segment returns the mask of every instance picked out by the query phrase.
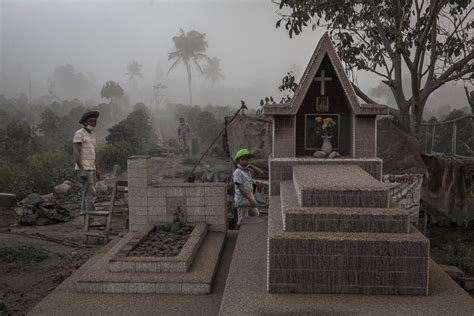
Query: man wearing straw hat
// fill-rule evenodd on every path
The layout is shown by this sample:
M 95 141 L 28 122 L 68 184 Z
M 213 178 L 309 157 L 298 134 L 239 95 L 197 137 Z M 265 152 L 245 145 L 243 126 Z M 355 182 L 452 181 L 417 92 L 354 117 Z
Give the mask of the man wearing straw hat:
M 73 139 L 73 153 L 75 164 L 75 168 L 78 172 L 83 184 L 83 192 L 81 202 L 81 215 L 85 215 L 86 213 L 95 211 L 96 187 L 96 182 L 99 177 L 99 171 L 96 156 L 96 138 L 94 132 L 99 114 L 97 111 L 89 111 L 84 113 L 79 121 L 84 127 L 75 132 Z

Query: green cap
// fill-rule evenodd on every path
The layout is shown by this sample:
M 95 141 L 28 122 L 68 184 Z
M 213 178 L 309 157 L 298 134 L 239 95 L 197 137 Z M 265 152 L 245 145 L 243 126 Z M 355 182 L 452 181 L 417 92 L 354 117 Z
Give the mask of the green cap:
M 241 158 L 242 157 L 247 156 L 248 158 L 252 158 L 256 156 L 252 154 L 251 154 L 249 150 L 247 149 L 239 149 L 235 155 L 235 160 L 237 160 Z

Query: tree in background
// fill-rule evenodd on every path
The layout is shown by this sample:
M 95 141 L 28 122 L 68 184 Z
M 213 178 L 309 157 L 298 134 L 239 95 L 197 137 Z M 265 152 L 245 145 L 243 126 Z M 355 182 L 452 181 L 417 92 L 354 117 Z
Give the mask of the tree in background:
M 46 144 L 54 143 L 56 141 L 61 138 L 62 132 L 60 128 L 60 117 L 54 113 L 51 109 L 47 108 L 41 115 L 41 119 L 42 119 L 41 123 L 37 126 L 39 130 L 43 133 L 43 135 L 47 140 Z
M 37 149 L 37 138 L 35 134 L 34 128 L 29 125 L 26 121 L 16 120 L 10 120 L 4 129 L 0 131 L 0 153 L 1 151 L 0 161 L 15 162 L 23 161 Z
M 282 79 L 282 83 L 281 84 L 278 88 L 280 92 L 283 92 L 287 94 L 282 97 L 281 103 L 282 102 L 290 102 L 298 86 L 298 84 L 295 79 L 295 74 L 293 71 L 289 71 Z
M 141 70 L 143 66 L 136 61 L 137 60 L 133 60 L 129 62 L 126 68 L 127 72 L 125 74 L 129 76 L 129 80 L 131 80 L 133 85 L 133 88 L 136 89 L 136 77 L 144 79 L 143 78 L 143 74 L 142 76 Z
M 177 105 L 176 111 L 174 114 L 176 122 L 181 117 L 185 118 L 186 123 L 188 124 L 191 130 L 193 136 L 201 137 L 201 144 L 209 144 L 216 136 L 222 127 L 223 126 L 224 118 L 222 117 L 219 122 L 211 112 L 204 109 L 199 106 L 182 106 Z M 210 107 L 206 107 L 207 109 L 211 109 Z
M 110 169 L 117 163 L 125 169 L 128 156 L 135 155 L 146 154 L 151 150 L 155 148 L 157 143 L 157 139 L 151 123 L 151 116 L 149 111 L 145 104 L 138 103 L 134 106 L 134 110 L 124 119 L 109 129 L 109 134 L 106 138 L 106 145 L 99 149 L 99 161 L 106 171 Z
M 123 90 L 118 83 L 117 83 L 113 81 L 107 81 L 105 85 L 103 86 L 101 91 L 100 94 L 102 98 L 105 98 L 109 100 L 109 104 L 111 105 L 111 116 L 113 119 L 113 108 L 112 104 L 115 98 L 120 98 L 124 95 L 124 91 Z
M 89 87 L 89 83 L 87 78 L 81 72 L 77 72 L 72 65 L 66 64 L 58 67 L 54 70 L 52 78 L 50 82 L 50 93 L 63 99 L 71 99 L 86 95 L 88 91 Z
M 156 139 L 152 125 L 150 113 L 147 107 L 142 103 L 138 103 L 134 106 L 134 110 L 126 118 L 109 129 L 109 134 L 106 138 L 107 144 L 115 144 L 123 141 L 128 143 L 131 149 L 134 154 L 142 154 L 150 147 L 156 145 Z
M 394 113 L 404 128 L 414 134 L 418 133 L 427 99 L 436 89 L 445 84 L 456 80 L 473 79 L 474 39 L 472 35 L 473 21 L 471 17 L 474 9 L 471 1 L 461 0 L 398 0 L 338 1 L 334 4 L 320 5 L 308 0 L 275 0 L 280 9 L 280 18 L 276 24 L 277 29 L 283 23 L 290 37 L 300 34 L 305 26 L 313 22 L 313 29 L 319 26 L 326 27 L 335 43 L 336 48 L 348 71 L 364 70 L 377 74 L 390 89 L 395 99 L 399 111 Z M 407 68 L 410 80 L 411 94 L 402 88 L 402 78 Z M 371 103 L 376 103 L 365 94 L 354 84 L 357 95 L 365 101 Z
M 19 199 L 32 192 L 43 194 L 51 192 L 54 186 L 62 182 L 66 179 L 73 179 L 72 149 L 69 138 L 67 150 L 60 138 L 62 134 L 54 135 L 56 141 L 52 141 L 49 137 L 53 133 L 58 130 L 58 117 L 52 111 L 48 111 L 42 115 L 44 124 L 41 124 L 44 135 L 39 135 L 34 127 L 30 126 L 26 121 L 10 120 L 5 129 L 0 129 L 0 191 L 15 193 Z M 46 127 L 46 123 L 52 123 L 51 128 Z
M 281 85 L 277 87 L 279 91 L 285 93 L 281 98 L 280 103 L 289 103 L 292 99 L 295 92 L 298 86 L 298 84 L 295 79 L 295 74 L 293 70 L 291 70 L 281 79 Z M 267 105 L 276 103 L 272 96 L 266 97 L 260 99 L 260 108 L 256 112 L 256 117 L 261 117 L 263 114 L 263 107 Z M 295 69 L 295 64 L 291 67 Z
M 214 57 L 210 59 L 209 58 L 208 62 L 203 71 L 204 74 L 206 79 L 211 81 L 213 87 L 214 87 L 216 82 L 220 80 L 222 80 L 226 77 L 222 74 L 222 70 L 220 67 L 220 59 L 216 57 Z
M 205 39 L 205 33 L 202 33 L 192 30 L 186 33 L 180 28 L 180 35 L 172 37 L 176 50 L 168 55 L 168 60 L 175 60 L 169 69 L 167 74 L 176 67 L 179 63 L 183 63 L 187 71 L 189 95 L 189 104 L 192 105 L 192 68 L 191 66 L 193 63 L 200 73 L 204 73 L 198 61 L 204 59 L 209 61 L 209 57 L 205 54 L 208 46 L 207 42 Z

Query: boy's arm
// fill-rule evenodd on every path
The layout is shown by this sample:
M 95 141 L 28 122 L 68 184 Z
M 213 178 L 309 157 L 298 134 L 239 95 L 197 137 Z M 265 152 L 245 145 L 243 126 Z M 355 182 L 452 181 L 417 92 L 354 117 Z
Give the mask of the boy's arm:
M 249 167 L 255 171 L 255 175 L 258 176 L 263 176 L 264 174 L 264 172 L 259 168 L 252 164 L 250 164 Z
M 253 196 L 253 194 L 246 189 L 243 184 L 238 184 L 238 187 L 241 193 L 249 202 L 251 207 L 256 207 L 257 205 L 257 204 Z

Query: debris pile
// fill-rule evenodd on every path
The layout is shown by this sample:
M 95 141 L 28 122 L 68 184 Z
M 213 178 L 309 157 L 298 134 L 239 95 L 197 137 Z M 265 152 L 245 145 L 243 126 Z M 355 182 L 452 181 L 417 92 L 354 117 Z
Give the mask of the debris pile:
M 24 225 L 48 225 L 60 222 L 66 222 L 70 220 L 71 216 L 69 210 L 53 202 L 46 201 L 38 194 L 33 193 L 18 203 L 15 209 L 19 224 Z

